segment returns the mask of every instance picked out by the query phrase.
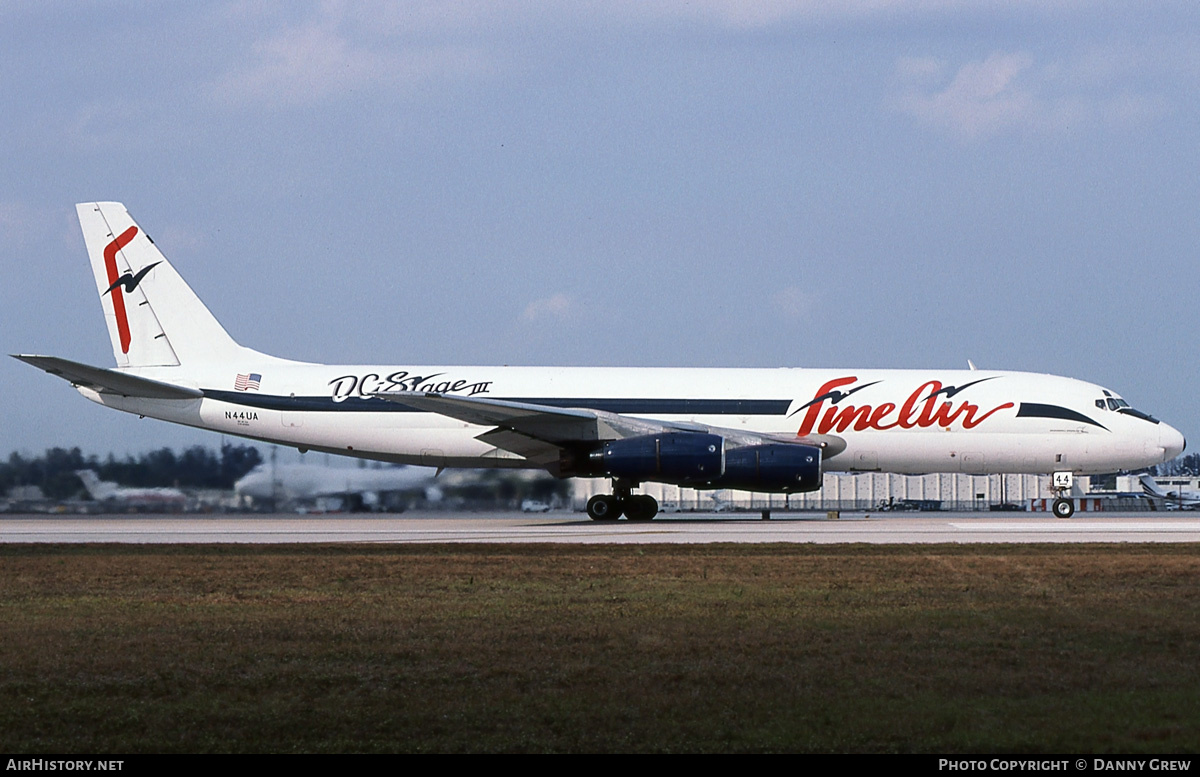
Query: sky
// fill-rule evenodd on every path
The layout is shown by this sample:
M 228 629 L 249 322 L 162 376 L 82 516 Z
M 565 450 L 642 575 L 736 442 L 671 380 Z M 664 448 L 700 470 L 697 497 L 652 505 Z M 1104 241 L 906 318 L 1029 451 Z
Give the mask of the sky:
M 1200 5 L 1189 1 L 1140 4 L 1078 0 L 788 2 L 777 0 L 327 2 L 0 2 L 0 235 L 8 249 L 0 300 L 0 340 L 6 353 L 47 353 L 105 367 L 114 362 L 73 206 L 80 201 L 122 201 L 237 341 L 259 350 L 295 359 L 344 363 L 961 368 L 965 365 L 1061 374 L 1099 383 L 1198 440 L 1196 306 L 1200 295 Z M 99 456 L 221 442 L 215 435 L 105 410 L 83 399 L 67 384 L 10 358 L 0 359 L 0 455 L 76 446 Z

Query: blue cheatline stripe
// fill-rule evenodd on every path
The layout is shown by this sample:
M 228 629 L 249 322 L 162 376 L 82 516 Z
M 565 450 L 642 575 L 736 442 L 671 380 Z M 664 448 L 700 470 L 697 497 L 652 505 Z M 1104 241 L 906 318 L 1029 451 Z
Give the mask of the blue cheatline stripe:
M 685 399 L 637 398 L 527 398 L 494 397 L 495 399 L 560 408 L 584 408 L 624 414 L 711 415 L 784 416 L 792 402 L 787 399 Z M 336 403 L 331 396 L 281 396 L 206 389 L 202 393 L 207 398 L 254 408 L 285 411 L 334 412 L 426 412 L 392 401 L 352 397 Z
M 1017 413 L 1017 417 L 1032 417 L 1058 419 L 1072 421 L 1094 425 L 1107 431 L 1107 427 L 1076 411 L 1059 406 L 1035 403 L 1021 403 Z

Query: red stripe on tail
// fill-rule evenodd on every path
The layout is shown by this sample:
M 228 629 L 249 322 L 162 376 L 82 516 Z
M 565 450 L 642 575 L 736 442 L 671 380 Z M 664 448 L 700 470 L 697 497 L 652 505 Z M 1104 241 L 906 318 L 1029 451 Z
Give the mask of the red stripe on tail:
M 104 250 L 104 259 L 110 287 L 114 285 L 120 275 L 116 263 L 116 254 L 133 240 L 138 231 L 137 226 L 132 226 L 107 245 Z M 117 321 L 118 332 L 123 353 L 128 353 L 131 337 L 123 296 L 123 291 L 119 284 L 112 288 L 110 295 L 112 299 Z

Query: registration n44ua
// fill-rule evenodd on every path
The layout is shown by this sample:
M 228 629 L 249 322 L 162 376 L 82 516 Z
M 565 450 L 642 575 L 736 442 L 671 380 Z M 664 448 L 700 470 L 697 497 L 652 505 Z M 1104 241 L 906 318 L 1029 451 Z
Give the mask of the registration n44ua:
M 587 511 L 594 520 L 650 520 L 659 508 L 651 496 L 634 493 L 642 483 L 657 482 L 697 488 L 787 493 L 819 489 L 824 472 L 1055 474 L 1056 483 L 1069 485 L 1071 477 L 1151 466 L 1178 456 L 1186 445 L 1178 430 L 1132 407 L 1115 392 L 1084 381 L 1042 374 L 980 370 L 590 368 L 315 364 L 269 356 L 236 343 L 121 203 L 93 202 L 76 206 L 117 364 L 108 369 L 50 356 L 23 354 L 15 357 L 69 381 L 88 399 L 117 410 L 261 441 L 356 457 L 428 466 L 537 468 L 559 477 L 611 478 L 613 492 L 591 498 Z M 1071 500 L 1058 499 L 1055 513 L 1071 515 Z

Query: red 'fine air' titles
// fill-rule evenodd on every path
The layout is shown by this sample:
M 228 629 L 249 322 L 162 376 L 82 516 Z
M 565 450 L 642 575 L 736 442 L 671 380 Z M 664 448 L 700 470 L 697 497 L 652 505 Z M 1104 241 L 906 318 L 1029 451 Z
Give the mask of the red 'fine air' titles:
M 979 415 L 979 405 L 964 400 L 955 408 L 951 401 L 938 403 L 938 395 L 943 389 L 943 384 L 935 379 L 919 385 L 900 406 L 888 401 L 878 405 L 853 405 L 824 407 L 827 395 L 837 396 L 834 390 L 857 382 L 857 376 L 830 380 L 818 389 L 813 403 L 809 405 L 798 432 L 798 436 L 836 432 L 873 430 L 928 428 L 936 425 L 947 429 L 958 420 L 964 430 L 974 428 L 998 411 L 1014 407 L 1013 402 L 1006 402 Z

